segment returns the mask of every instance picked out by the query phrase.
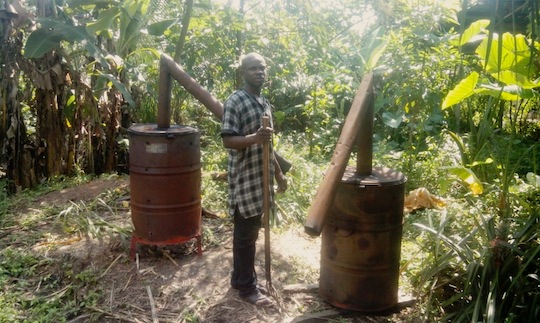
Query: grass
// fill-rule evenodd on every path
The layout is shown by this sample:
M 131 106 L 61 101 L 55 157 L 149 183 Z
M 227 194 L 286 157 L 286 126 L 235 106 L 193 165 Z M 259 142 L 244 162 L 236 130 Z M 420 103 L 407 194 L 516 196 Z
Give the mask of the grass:
M 104 192 L 94 200 L 87 202 L 81 201 L 60 205 L 49 205 L 39 209 L 29 207 L 35 199 L 48 193 L 58 191 L 67 187 L 80 185 L 90 179 L 73 179 L 48 182 L 32 191 L 26 191 L 14 196 L 6 196 L 2 200 L 0 217 L 2 225 L 0 245 L 0 291 L 2 291 L 0 298 L 0 322 L 64 322 L 79 315 L 85 307 L 95 305 L 102 296 L 102 292 L 96 288 L 100 273 L 95 267 L 79 268 L 69 257 L 61 261 L 49 254 L 64 244 L 76 241 L 83 235 L 96 239 L 114 236 L 126 240 L 130 229 L 113 224 L 110 219 L 106 220 L 101 215 L 109 213 L 112 219 L 117 213 L 117 198 L 125 192 L 112 190 Z

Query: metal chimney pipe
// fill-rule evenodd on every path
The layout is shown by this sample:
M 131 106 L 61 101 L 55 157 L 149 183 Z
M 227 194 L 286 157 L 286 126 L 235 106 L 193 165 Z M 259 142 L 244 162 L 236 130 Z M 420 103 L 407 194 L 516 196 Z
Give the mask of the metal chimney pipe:
M 321 184 L 318 189 L 314 200 L 309 210 L 304 226 L 306 233 L 313 236 L 318 236 L 322 231 L 325 221 L 330 209 L 339 184 L 345 171 L 353 147 L 356 140 L 360 139 L 358 143 L 358 149 L 364 149 L 364 146 L 371 146 L 373 123 L 373 113 L 366 110 L 373 110 L 372 91 L 372 84 L 373 74 L 367 74 L 364 77 L 358 89 L 349 112 L 347 116 L 328 168 Z M 367 175 L 371 174 L 371 167 L 372 157 L 370 152 L 369 156 L 366 155 L 358 156 L 360 171 Z M 367 119 L 371 116 L 371 120 Z M 371 131 L 368 135 L 367 131 Z M 372 148 L 368 150 L 371 152 Z
M 203 87 L 199 84 L 178 64 L 169 56 L 163 53 L 162 52 L 160 60 L 160 68 L 158 100 L 158 111 L 157 124 L 159 129 L 166 129 L 170 127 L 170 109 L 172 78 L 179 82 L 184 88 L 198 100 L 215 115 L 218 120 L 221 120 L 223 115 L 223 104 L 214 97 Z
M 365 94 L 366 98 L 360 111 L 359 132 L 357 140 L 357 159 L 356 172 L 359 176 L 366 177 L 372 174 L 373 144 L 373 132 L 374 116 L 373 87 L 371 86 L 366 89 Z
M 172 81 L 168 65 L 164 59 L 163 58 L 163 53 L 159 64 L 159 77 L 158 102 L 157 121 L 157 125 L 158 129 L 168 129 L 170 126 L 170 113 L 171 91 Z

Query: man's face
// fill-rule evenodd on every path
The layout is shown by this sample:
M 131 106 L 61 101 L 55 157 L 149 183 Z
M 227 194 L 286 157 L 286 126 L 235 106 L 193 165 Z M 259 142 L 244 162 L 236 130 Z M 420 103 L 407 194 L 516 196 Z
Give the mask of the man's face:
M 256 88 L 261 88 L 264 84 L 266 77 L 266 64 L 263 58 L 252 56 L 245 59 L 242 66 L 243 76 L 245 83 Z

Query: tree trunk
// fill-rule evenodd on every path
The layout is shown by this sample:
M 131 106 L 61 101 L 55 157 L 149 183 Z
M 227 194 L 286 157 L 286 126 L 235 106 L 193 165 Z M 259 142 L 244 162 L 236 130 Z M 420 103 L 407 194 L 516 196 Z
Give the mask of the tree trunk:
M 16 18 L 17 14 L 10 11 L 9 6 L 3 5 L 6 9 L 2 10 L 3 18 L 1 22 L 3 31 L 0 35 L 0 41 L 2 45 L 0 52 L 0 142 L 2 154 L 0 156 L 0 170 L 5 171 L 8 181 L 7 189 L 8 193 L 14 193 L 22 189 L 32 187 L 37 184 L 34 159 L 36 154 L 35 146 L 29 140 L 27 136 L 27 130 L 21 109 L 20 76 L 20 66 L 22 46 L 22 34 L 12 32 L 12 23 L 8 18 Z
M 123 100 L 121 94 L 113 89 L 109 94 L 110 98 L 108 112 L 105 117 L 105 122 L 106 126 L 105 131 L 106 134 L 104 139 L 105 141 L 105 163 L 103 171 L 105 173 L 109 173 L 115 171 L 118 163 L 117 156 L 118 145 L 116 140 L 121 126 L 121 108 Z
M 186 36 L 188 31 L 189 25 L 191 18 L 193 6 L 193 0 L 186 0 L 184 12 L 182 19 L 182 27 L 181 32 L 177 46 L 175 52 L 174 59 L 177 63 L 178 62 L 182 54 Z
M 36 89 L 36 103 L 37 119 L 38 123 L 37 132 L 39 140 L 44 141 L 44 155 L 45 163 L 43 171 L 44 177 L 49 178 L 57 176 L 61 174 L 65 174 L 65 168 L 68 159 L 65 151 L 67 150 L 64 146 L 65 139 L 64 132 L 65 126 L 64 122 L 65 118 L 61 107 L 62 103 L 62 95 L 58 95 L 54 90 Z

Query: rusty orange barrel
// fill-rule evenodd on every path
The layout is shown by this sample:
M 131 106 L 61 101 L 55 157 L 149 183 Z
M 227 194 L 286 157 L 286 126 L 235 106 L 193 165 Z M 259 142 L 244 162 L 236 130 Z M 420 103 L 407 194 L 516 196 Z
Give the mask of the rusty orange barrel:
M 366 312 L 376 312 L 386 310 L 396 306 L 398 299 L 399 266 L 401 245 L 405 176 L 401 173 L 388 168 L 374 168 L 370 176 L 359 176 L 352 167 L 348 167 L 342 178 L 322 232 L 319 294 L 329 303 L 340 308 Z
M 200 153 L 200 136 L 198 130 L 189 126 L 173 125 L 166 129 L 160 129 L 154 124 L 139 124 L 129 128 L 129 158 L 131 206 L 131 216 L 134 227 L 134 237 L 140 242 L 151 244 L 170 244 L 181 243 L 196 237 L 200 237 L 201 221 L 201 176 Z

